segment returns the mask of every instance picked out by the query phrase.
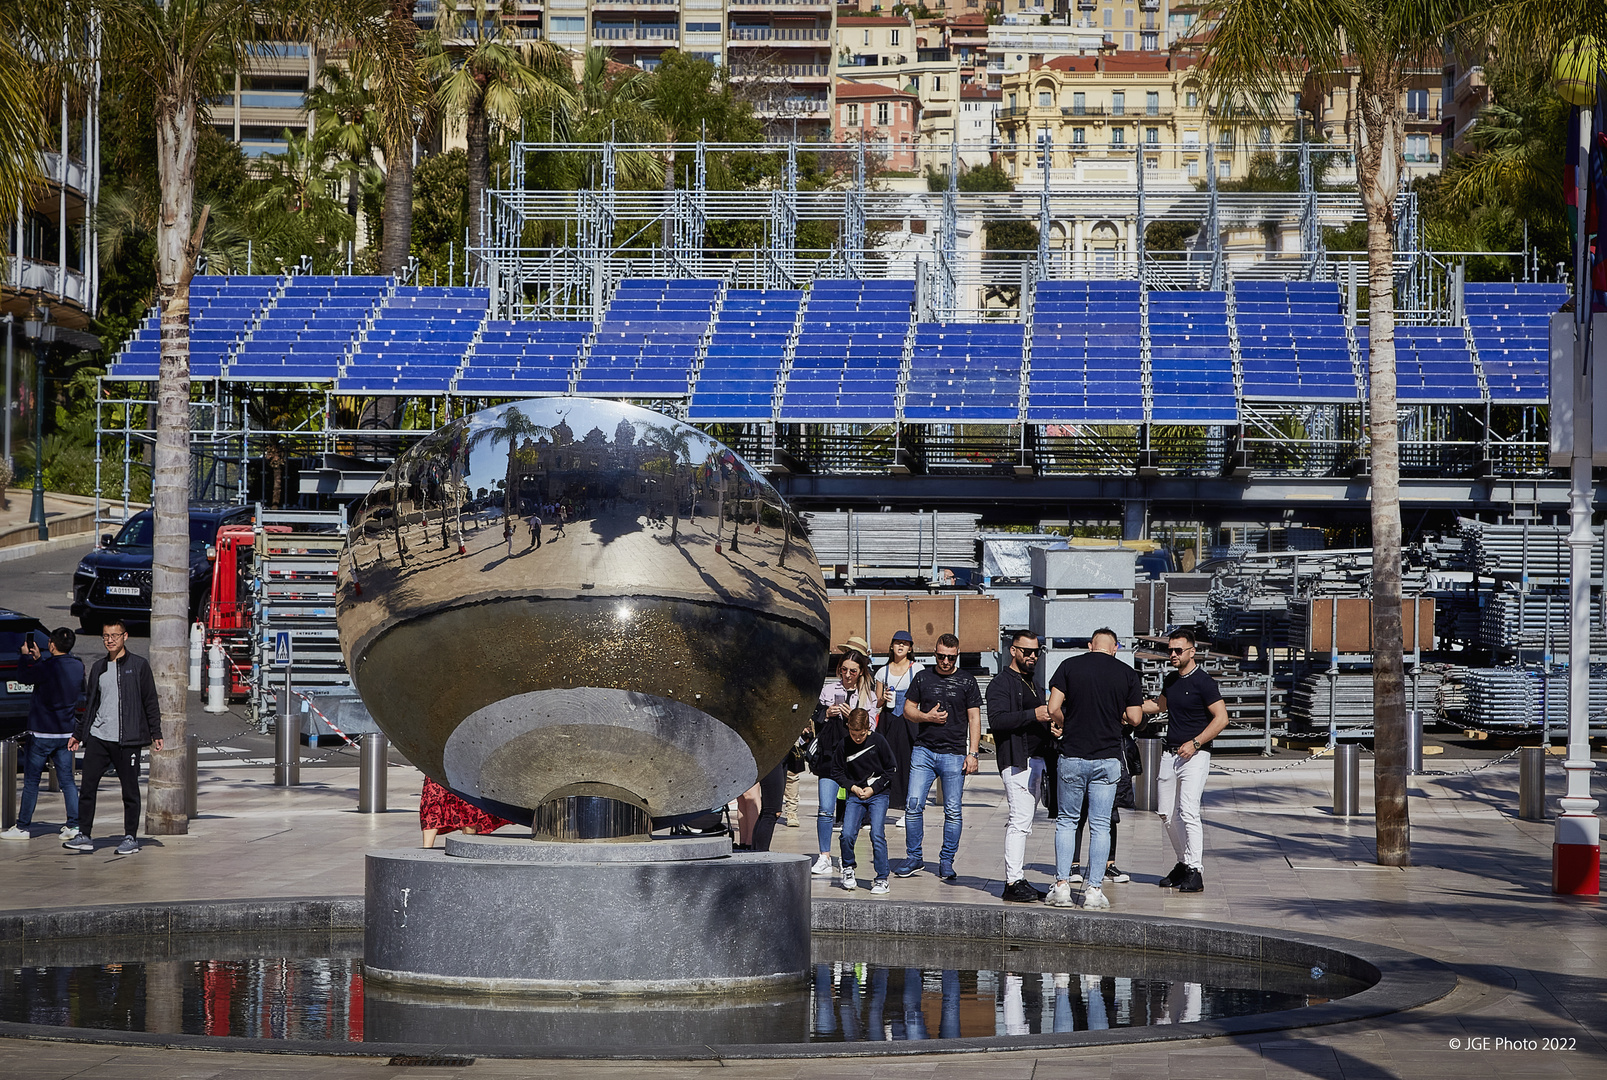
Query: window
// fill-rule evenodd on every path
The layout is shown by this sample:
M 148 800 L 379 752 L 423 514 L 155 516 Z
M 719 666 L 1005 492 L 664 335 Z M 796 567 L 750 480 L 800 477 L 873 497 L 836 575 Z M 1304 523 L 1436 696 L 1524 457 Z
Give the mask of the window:
M 1158 41 L 1157 34 L 1152 32 L 1146 32 L 1141 35 L 1141 46 L 1144 51 L 1154 51 L 1158 49 Z
M 1218 146 L 1221 150 L 1232 152 L 1234 148 L 1234 134 L 1231 129 L 1220 131 L 1218 138 Z
M 1192 159 L 1186 162 L 1186 172 L 1188 179 L 1195 180 L 1199 178 L 1199 163 L 1197 159 Z
M 872 44 L 871 37 L 871 32 L 868 28 L 863 31 L 863 46 L 869 46 Z
M 1125 115 L 1125 93 L 1121 91 L 1117 91 L 1112 94 L 1112 115 L 1119 116 Z
M 1155 127 L 1150 127 L 1145 129 L 1145 143 L 1148 145 L 1159 145 L 1159 129 Z
M 1153 116 L 1159 115 L 1159 93 L 1156 91 L 1147 91 L 1145 101 L 1145 109 L 1146 115 Z
M 1127 51 L 1132 51 L 1134 47 L 1134 35 L 1130 33 L 1123 34 L 1123 49 Z
M 1075 92 L 1073 95 L 1073 115 L 1086 115 L 1086 94 L 1083 92 Z
M 1186 102 L 1186 107 L 1190 109 L 1194 109 L 1198 108 L 1199 102 L 1199 94 L 1195 91 L 1188 91 L 1185 96 Z
M 1426 162 L 1431 160 L 1430 153 L 1429 136 L 1425 134 L 1407 134 L 1405 142 L 1405 154 L 1407 162 Z
M 1046 128 L 1040 134 L 1038 140 L 1038 155 L 1037 164 L 1040 169 L 1052 168 L 1051 156 L 1053 147 L 1052 137 Z
M 1406 104 L 1408 115 L 1420 119 L 1427 119 L 1429 115 L 1429 92 L 1425 89 L 1414 89 L 1406 91 Z
M 890 122 L 890 105 L 886 102 L 882 102 L 877 104 L 877 124 L 880 126 L 887 126 Z
M 1108 28 L 1113 26 L 1113 11 L 1107 7 L 1103 13 L 1103 23 L 1104 27 Z
M 1072 132 L 1072 142 L 1074 146 L 1081 146 L 1086 144 L 1086 129 L 1081 127 L 1075 127 Z
M 1261 126 L 1259 134 L 1259 143 L 1263 146 L 1269 146 L 1272 142 L 1272 132 L 1270 126 Z
M 910 84 L 912 91 L 919 93 L 920 77 L 917 75 L 911 77 Z
M 1016 109 L 1017 103 L 1016 93 L 1012 92 L 1007 95 L 1007 107 L 1012 110 Z
M 549 21 L 549 30 L 553 33 L 585 33 L 586 21 L 584 16 L 552 16 Z
M 1218 180 L 1227 180 L 1231 178 L 1231 162 L 1224 160 L 1217 161 L 1217 176 Z
M 900 29 L 891 29 L 889 32 L 889 45 L 892 47 L 898 47 L 900 44 Z
M 1050 91 L 1040 90 L 1038 93 L 1038 108 L 1050 108 L 1052 105 L 1052 99 L 1053 95 Z
M 697 33 L 719 33 L 721 29 L 721 24 L 717 22 L 688 22 L 685 28 L 688 32 Z
M 933 75 L 931 81 L 932 83 L 931 88 L 934 93 L 941 92 L 942 88 L 942 78 L 938 75 Z M 918 86 L 918 81 L 912 78 L 912 85 Z
M 856 127 L 860 126 L 860 106 L 856 103 L 850 103 L 846 105 L 846 114 L 845 125 L 849 127 Z
M 1134 11 L 1129 9 L 1124 12 L 1124 26 L 1131 29 L 1134 25 Z
M 1113 147 L 1125 146 L 1125 129 L 1118 127 L 1112 129 L 1111 133 L 1110 142 Z
M 1159 163 L 1158 157 L 1149 157 L 1145 159 L 1145 170 L 1153 172 L 1158 171 Z
M 1198 147 L 1200 143 L 1199 132 L 1196 130 L 1185 130 L 1183 133 L 1182 142 L 1185 147 Z

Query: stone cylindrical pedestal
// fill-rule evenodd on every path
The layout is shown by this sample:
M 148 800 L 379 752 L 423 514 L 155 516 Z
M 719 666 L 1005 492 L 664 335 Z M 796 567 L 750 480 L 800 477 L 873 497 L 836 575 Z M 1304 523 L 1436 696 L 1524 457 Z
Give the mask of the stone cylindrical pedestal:
M 367 856 L 364 961 L 366 978 L 382 984 L 536 994 L 582 995 L 716 993 L 797 986 L 806 979 L 810 960 L 810 862 L 800 854 L 764 853 L 676 859 L 672 842 L 546 844 L 472 836 L 446 850 L 427 849 L 374 852 Z

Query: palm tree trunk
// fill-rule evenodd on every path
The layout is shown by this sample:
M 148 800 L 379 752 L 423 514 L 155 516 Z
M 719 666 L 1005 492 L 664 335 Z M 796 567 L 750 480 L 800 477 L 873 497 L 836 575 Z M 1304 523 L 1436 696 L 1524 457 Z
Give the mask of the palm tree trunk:
M 353 158 L 349 176 L 347 198 L 347 214 L 355 220 L 358 216 L 360 210 L 361 178 L 361 159 Z
M 1410 866 L 1410 829 L 1407 784 L 1408 772 L 1403 657 L 1398 433 L 1393 295 L 1393 204 L 1399 185 L 1404 126 L 1397 105 L 1397 88 L 1381 77 L 1375 85 L 1361 87 L 1358 175 L 1368 223 L 1371 478 L 1373 682 L 1375 725 L 1375 794 L 1377 862 L 1386 866 Z
M 469 230 L 469 249 L 481 247 L 483 237 L 480 213 L 484 194 L 488 187 L 489 163 L 488 124 L 482 99 L 476 99 L 467 110 L 465 119 L 467 155 L 466 171 L 467 177 L 467 222 Z M 470 264 L 468 252 L 464 252 L 464 266 L 466 278 Z
M 158 115 L 157 132 L 161 211 L 157 229 L 158 291 L 161 308 L 160 364 L 152 502 L 154 514 L 152 601 L 149 660 L 157 690 L 164 749 L 152 753 L 148 784 L 146 830 L 153 835 L 185 834 L 188 830 L 182 769 L 187 730 L 186 706 L 189 597 L 190 382 L 189 327 L 189 287 L 196 255 L 190 238 L 198 144 L 195 106 L 181 98 L 179 107 Z
M 383 274 L 400 274 L 407 266 L 410 251 L 413 177 L 412 139 L 401 145 L 388 145 L 386 149 L 386 183 L 382 217 L 383 236 L 380 269 Z

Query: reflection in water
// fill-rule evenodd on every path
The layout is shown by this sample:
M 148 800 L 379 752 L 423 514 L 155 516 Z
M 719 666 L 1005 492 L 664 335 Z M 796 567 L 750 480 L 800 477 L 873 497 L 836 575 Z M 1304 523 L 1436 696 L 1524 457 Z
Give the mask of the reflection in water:
M 905 968 L 850 962 L 817 963 L 806 1011 L 803 997 L 662 1000 L 606 1003 L 493 996 L 487 1000 L 402 1001 L 365 991 L 360 958 L 312 957 L 7 968 L 0 972 L 0 1021 L 126 1031 L 177 1030 L 186 1034 L 357 1043 L 367 1038 L 382 1041 L 429 1041 L 502 1047 L 604 1044 L 643 1046 L 707 1043 L 904 1041 L 1058 1033 L 1177 1023 L 1295 1008 L 1330 1000 L 1331 989 L 1320 996 L 1279 989 L 1214 986 L 1192 981 L 1071 973 Z M 154 1016 L 153 997 L 171 977 L 181 1007 L 171 1016 Z

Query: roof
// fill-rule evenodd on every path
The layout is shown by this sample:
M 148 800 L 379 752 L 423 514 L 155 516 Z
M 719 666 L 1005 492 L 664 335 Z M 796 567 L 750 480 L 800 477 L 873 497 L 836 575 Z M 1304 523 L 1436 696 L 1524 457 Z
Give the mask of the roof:
M 1151 52 L 1116 52 L 1107 56 L 1104 61 L 1104 70 L 1109 73 L 1162 72 L 1170 70 L 1169 57 L 1163 54 Z
M 1072 72 L 1093 72 L 1097 70 L 1097 57 L 1089 56 L 1057 56 L 1047 62 L 1043 66 L 1054 70 Z
M 872 27 L 877 26 L 900 27 L 908 27 L 912 24 L 908 19 L 891 16 L 839 16 L 836 23 L 840 27 Z
M 998 101 L 1002 100 L 1002 89 L 988 89 L 984 87 L 973 85 L 962 85 L 961 90 L 961 100 L 987 100 Z
M 836 97 L 840 100 L 847 98 L 867 99 L 872 98 L 897 98 L 918 101 L 918 96 L 912 93 L 874 83 L 849 82 L 839 80 L 835 88 Z

